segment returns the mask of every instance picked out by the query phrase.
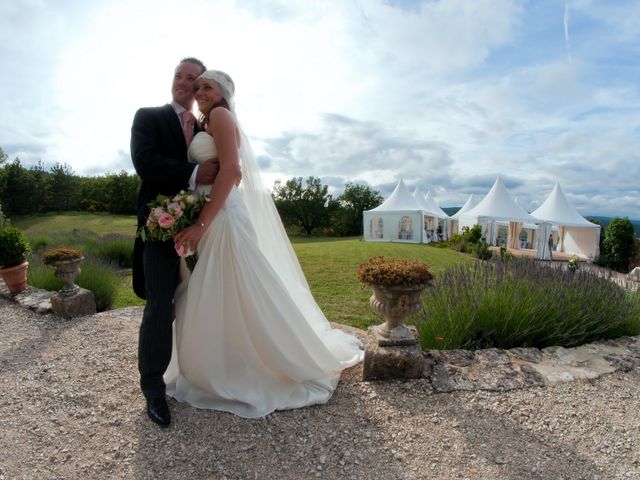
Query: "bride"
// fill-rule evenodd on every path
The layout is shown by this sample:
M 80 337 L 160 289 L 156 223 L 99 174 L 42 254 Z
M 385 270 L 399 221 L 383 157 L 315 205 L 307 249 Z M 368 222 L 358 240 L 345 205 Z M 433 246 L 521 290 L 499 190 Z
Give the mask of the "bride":
M 234 83 L 226 72 L 205 71 L 195 82 L 195 99 L 202 114 L 205 131 L 195 136 L 189 149 L 190 159 L 200 163 L 217 157 L 220 169 L 210 192 L 211 200 L 202 210 L 197 221 L 175 237 L 176 246 L 196 249 L 199 259 L 192 273 L 182 267 L 183 277 L 175 296 L 176 313 L 172 359 L 165 376 L 168 394 L 177 400 L 201 408 L 220 410 L 251 418 L 263 416 L 277 410 L 295 408 L 327 402 L 336 387 L 341 371 L 362 361 L 361 343 L 353 336 L 332 328 L 313 298 L 269 193 L 261 184 L 259 171 L 247 138 L 238 125 L 233 109 Z M 236 186 L 241 171 L 242 182 Z

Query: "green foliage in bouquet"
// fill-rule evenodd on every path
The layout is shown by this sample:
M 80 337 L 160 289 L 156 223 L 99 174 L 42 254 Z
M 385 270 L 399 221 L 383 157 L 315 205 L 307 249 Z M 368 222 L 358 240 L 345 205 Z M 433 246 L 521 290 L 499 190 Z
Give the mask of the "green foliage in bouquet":
M 150 212 L 145 226 L 139 228 L 138 235 L 145 241 L 152 241 L 156 240 L 165 241 L 171 239 L 178 233 L 194 223 L 198 217 L 200 211 L 206 202 L 210 201 L 209 197 L 203 194 L 199 194 L 182 191 L 173 197 L 169 197 L 162 195 L 158 195 L 154 201 L 149 203 Z

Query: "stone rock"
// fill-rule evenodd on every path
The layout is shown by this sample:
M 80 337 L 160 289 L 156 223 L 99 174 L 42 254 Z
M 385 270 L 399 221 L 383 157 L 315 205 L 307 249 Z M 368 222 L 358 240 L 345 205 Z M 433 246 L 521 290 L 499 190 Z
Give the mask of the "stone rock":
M 491 348 L 461 355 L 461 350 L 443 351 L 425 351 L 425 361 L 430 364 L 430 371 L 425 370 L 425 376 L 430 379 L 432 386 L 436 392 L 449 392 L 459 390 L 481 390 L 504 391 L 530 386 L 540 386 L 545 384 L 543 376 L 526 364 L 521 365 L 522 361 L 512 362 L 510 354 L 506 350 Z
M 470 365 L 475 361 L 475 352 L 467 350 L 425 350 L 424 355 L 426 358 L 432 361 L 432 363 L 449 363 L 449 364 L 462 367 Z
M 515 359 L 533 363 L 539 363 L 542 359 L 542 353 L 539 349 L 535 348 L 514 348 L 507 351 L 508 354 Z
M 432 373 L 430 379 L 432 386 L 436 392 L 449 392 L 457 390 L 474 390 L 476 389 L 474 384 L 464 373 L 461 369 L 450 364 L 442 363 L 437 363 L 432 366 Z
M 491 348 L 489 349 L 482 349 L 475 352 L 475 356 L 477 360 L 482 362 L 495 364 L 496 365 L 509 365 L 511 361 L 506 351 L 501 349 L 495 348 Z
M 628 280 L 630 280 L 636 282 L 640 282 L 640 267 L 635 267 L 628 275 Z
M 520 370 L 522 376 L 523 382 L 523 386 L 528 387 L 543 387 L 546 383 L 545 378 L 536 370 L 532 366 L 528 364 L 524 364 L 517 366 Z
M 29 286 L 26 290 L 14 296 L 13 300 L 22 306 L 40 313 L 47 313 L 51 311 L 51 304 L 50 299 L 55 293 Z
M 96 306 L 93 294 L 90 290 L 80 288 L 76 293 L 68 297 L 56 294 L 51 297 L 51 303 L 53 311 L 55 314 L 64 318 L 69 318 L 87 315 L 92 315 L 96 313 Z
M 376 332 L 371 326 L 367 332 L 363 370 L 363 380 L 367 381 L 372 380 L 381 380 L 401 378 L 409 379 L 422 377 L 423 373 L 424 359 L 419 344 L 404 346 L 383 346 L 379 345 Z M 414 326 L 409 326 L 412 331 L 417 337 L 417 331 Z
M 603 356 L 603 358 L 609 362 L 616 370 L 620 370 L 624 372 L 630 371 L 636 366 L 638 362 L 631 358 L 625 357 L 618 354 L 612 354 L 614 353 Z

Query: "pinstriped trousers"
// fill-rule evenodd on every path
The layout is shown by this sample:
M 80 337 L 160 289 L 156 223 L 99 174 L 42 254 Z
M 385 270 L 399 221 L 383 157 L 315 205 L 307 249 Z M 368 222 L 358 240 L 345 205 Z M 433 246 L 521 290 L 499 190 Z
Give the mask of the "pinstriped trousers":
M 138 366 L 140 374 L 140 387 L 146 399 L 164 397 L 166 388 L 163 377 L 171 359 L 172 345 L 172 323 L 174 319 L 174 305 L 173 298 L 179 279 L 179 258 L 174 249 L 174 242 L 170 240 L 165 242 L 157 241 L 146 242 L 144 246 L 143 259 L 145 283 L 146 302 L 139 332 L 138 357 Z

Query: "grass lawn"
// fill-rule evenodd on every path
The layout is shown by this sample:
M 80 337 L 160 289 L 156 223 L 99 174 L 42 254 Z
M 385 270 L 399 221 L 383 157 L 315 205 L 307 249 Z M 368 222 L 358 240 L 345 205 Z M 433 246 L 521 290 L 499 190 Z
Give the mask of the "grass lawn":
M 357 238 L 321 238 L 293 237 L 291 240 L 314 297 L 329 320 L 361 328 L 380 323 L 380 319 L 372 312 L 369 306 L 370 289 L 362 287 L 356 278 L 357 266 L 371 257 L 380 255 L 390 258 L 403 258 L 422 261 L 428 264 L 436 275 L 448 266 L 460 262 L 469 261 L 469 257 L 449 249 L 434 248 L 426 245 L 412 244 L 365 242 Z M 76 229 L 91 230 L 97 233 L 120 233 L 132 235 L 135 230 L 135 217 L 95 213 L 74 212 L 69 213 L 19 217 L 11 218 L 12 224 L 23 230 L 29 236 L 46 233 L 66 232 Z M 145 304 L 131 291 L 131 276 L 123 276 L 112 308 L 117 308 Z
M 357 238 L 337 239 L 313 238 L 292 238 L 293 245 L 316 301 L 330 320 L 364 329 L 368 326 L 380 323 L 379 317 L 371 311 L 369 306 L 370 288 L 362 287 L 356 276 L 358 265 L 371 257 L 380 255 L 390 258 L 403 258 L 422 261 L 428 264 L 435 275 L 448 266 L 463 261 L 469 261 L 468 257 L 449 249 L 443 249 L 417 244 L 365 242 Z
M 115 215 L 103 212 L 96 213 L 80 212 L 66 212 L 62 213 L 51 212 L 38 215 L 19 216 L 11 217 L 11 221 L 12 225 L 20 229 L 28 236 L 58 232 L 67 232 L 76 229 L 89 230 L 99 234 L 112 233 L 119 233 L 134 236 L 136 231 L 136 217 L 133 215 Z

